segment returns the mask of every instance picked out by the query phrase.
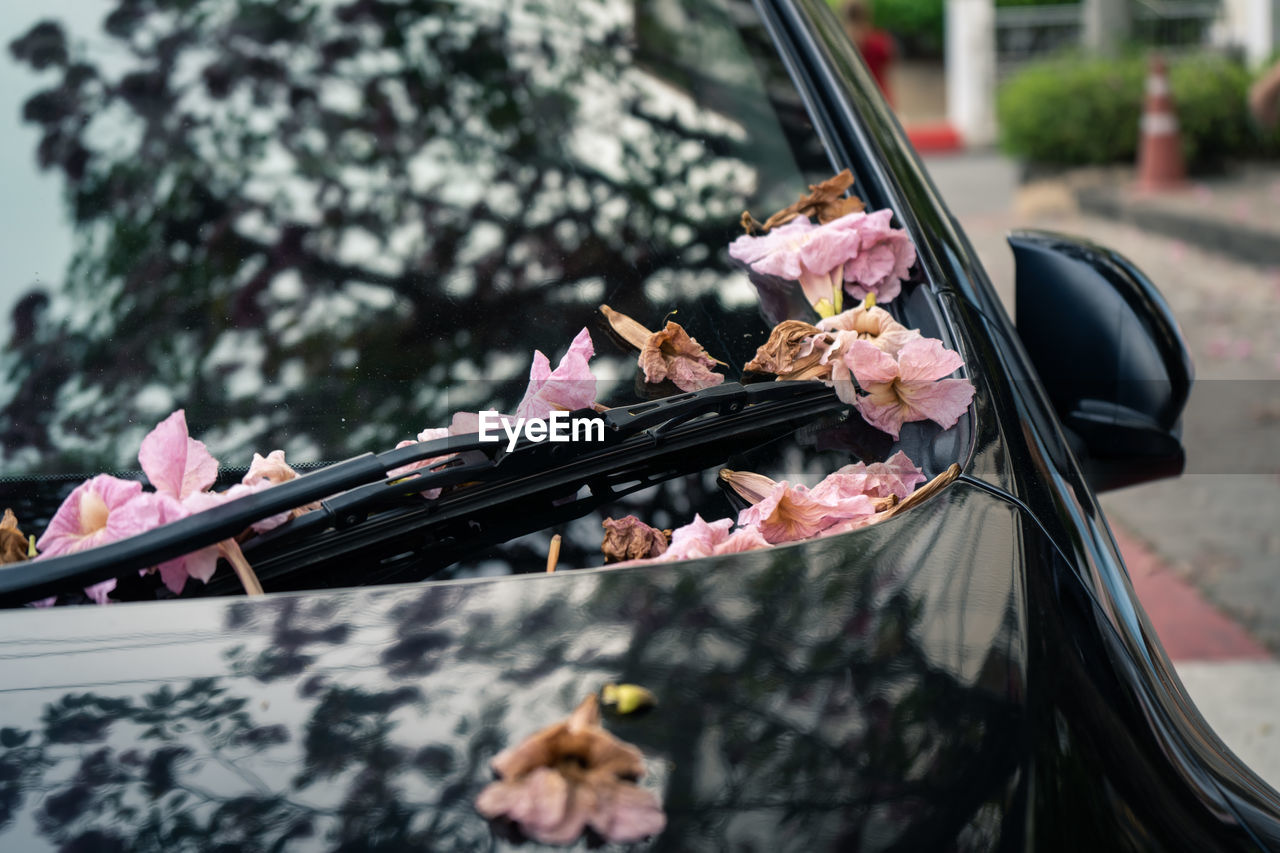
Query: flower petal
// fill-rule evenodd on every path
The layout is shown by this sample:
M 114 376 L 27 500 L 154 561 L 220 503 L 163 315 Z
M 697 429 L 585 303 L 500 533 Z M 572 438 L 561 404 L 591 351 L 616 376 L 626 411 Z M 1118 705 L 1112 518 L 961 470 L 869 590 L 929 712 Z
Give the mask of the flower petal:
M 846 344 L 842 353 L 842 359 L 860 385 L 868 383 L 884 383 L 891 382 L 899 377 L 899 363 L 895 358 L 882 351 L 869 341 L 853 340 Z
M 540 352 L 535 352 L 534 361 L 525 395 L 517 407 L 517 416 L 528 418 L 547 418 L 553 410 L 569 411 L 589 407 L 594 403 L 596 386 L 587 361 L 594 355 L 594 349 L 588 330 L 584 327 L 574 339 L 565 355 L 555 369 L 551 371 L 547 357 Z
M 217 476 L 218 463 L 201 441 L 190 438 L 184 411 L 180 408 L 159 424 L 143 439 L 138 457 L 140 465 L 155 489 L 180 500 L 195 492 L 202 491 L 213 485 Z
M 974 395 L 974 387 L 968 379 L 945 379 L 932 382 L 906 383 L 900 386 L 900 395 L 910 412 L 905 419 L 911 421 L 930 419 L 946 429 L 954 426 L 967 409 Z
M 922 382 L 940 379 L 947 376 L 963 366 L 963 361 L 957 352 L 946 349 L 941 340 L 923 337 L 906 342 L 898 353 L 899 375 L 904 382 Z

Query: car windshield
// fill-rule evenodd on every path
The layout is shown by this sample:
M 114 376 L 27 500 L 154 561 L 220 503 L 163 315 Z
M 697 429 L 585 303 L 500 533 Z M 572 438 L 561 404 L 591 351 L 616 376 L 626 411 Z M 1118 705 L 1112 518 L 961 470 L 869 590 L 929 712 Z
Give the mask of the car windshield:
M 605 303 L 654 330 L 675 319 L 736 377 L 770 333 L 756 285 L 727 254 L 743 210 L 772 212 L 832 173 L 832 164 L 753 6 L 734 0 L 471 2 L 120 2 L 111 7 L 60 0 L 11 16 L 5 93 L 16 121 L 4 127 L 14 188 L 6 205 L 12 246 L 0 300 L 8 320 L 0 360 L 1 499 L 33 533 L 43 529 L 69 490 L 98 471 L 138 478 L 138 447 L 154 425 L 176 409 L 221 464 L 222 484 L 237 483 L 255 454 L 280 449 L 297 469 L 395 446 L 464 412 L 514 412 L 526 391 L 535 349 L 555 364 L 585 327 L 595 340 L 596 401 L 603 407 L 660 396 L 637 379 L 636 352 L 610 341 L 598 307 Z M 647 488 L 600 515 L 640 513 L 659 528 L 726 513 L 714 468 Z M 848 436 L 814 444 L 803 457 L 775 445 L 738 460 L 778 476 L 827 471 L 868 453 Z M 439 577 L 503 573 L 545 560 L 548 532 L 468 556 Z M 562 529 L 566 561 L 585 566 L 599 553 L 600 518 L 592 515 Z M 937 320 L 922 291 L 902 299 L 894 314 L 937 335 Z M 886 454 L 893 441 L 881 434 L 871 456 Z

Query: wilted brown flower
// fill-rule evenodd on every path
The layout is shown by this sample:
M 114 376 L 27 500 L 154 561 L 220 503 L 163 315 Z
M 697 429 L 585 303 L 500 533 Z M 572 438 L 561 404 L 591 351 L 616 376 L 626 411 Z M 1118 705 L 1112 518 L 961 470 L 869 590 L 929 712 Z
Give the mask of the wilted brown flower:
M 546 844 L 571 844 L 589 827 L 608 842 L 633 843 L 663 830 L 667 820 L 655 795 L 634 783 L 645 773 L 641 751 L 609 734 L 600 725 L 600 708 L 595 694 L 589 694 L 567 719 L 545 728 L 496 756 L 490 764 L 501 779 L 487 786 L 476 799 L 476 809 L 488 819 L 505 818 L 517 824 L 526 836 Z
M 658 383 L 668 379 L 680 390 L 688 392 L 720 384 L 724 379 L 723 375 L 713 372 L 711 368 L 721 363 L 709 355 L 704 348 L 677 323 L 668 321 L 663 330 L 654 333 L 630 317 L 612 309 L 607 305 L 601 305 L 600 309 L 618 335 L 640 351 L 638 362 L 648 383 Z
M 741 220 L 745 233 L 766 232 L 777 226 L 785 224 L 802 215 L 816 220 L 822 225 L 848 214 L 863 211 L 866 205 L 857 196 L 845 197 L 844 193 L 853 185 L 854 179 L 850 171 L 846 169 L 831 178 L 816 185 L 809 185 L 810 192 L 791 205 L 773 214 L 762 224 L 744 210 Z
M 629 515 L 619 519 L 606 518 L 602 523 L 606 531 L 602 547 L 606 563 L 637 559 L 647 559 L 660 556 L 667 548 L 670 542 L 670 531 L 659 530 L 641 522 L 635 515 Z
M 7 508 L 0 523 L 0 564 L 6 564 L 28 560 L 29 540 L 18 527 L 16 516 L 11 509 Z
M 831 371 L 831 363 L 823 363 L 823 355 L 834 339 L 833 335 L 825 334 L 817 327 L 805 322 L 796 320 L 786 320 L 774 327 L 768 340 L 760 346 L 754 358 L 745 365 L 744 371 L 774 374 L 780 379 L 791 380 L 814 379 L 829 379 Z
M 650 337 L 641 351 L 638 362 L 644 372 L 646 382 L 655 383 L 668 379 L 681 390 L 688 392 L 717 385 L 723 382 L 724 376 L 711 370 L 718 362 L 707 354 L 706 350 L 677 323 L 669 321 L 663 329 Z

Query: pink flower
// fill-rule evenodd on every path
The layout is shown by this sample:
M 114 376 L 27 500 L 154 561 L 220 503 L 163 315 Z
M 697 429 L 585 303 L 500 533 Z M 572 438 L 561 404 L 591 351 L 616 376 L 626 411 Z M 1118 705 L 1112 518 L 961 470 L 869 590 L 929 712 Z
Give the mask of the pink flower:
M 771 544 L 756 527 L 746 526 L 734 531 L 721 543 L 715 547 L 714 552 L 717 555 L 735 553 L 742 553 L 748 551 L 771 547 Z
M 775 484 L 770 493 L 757 503 L 741 512 L 738 519 L 740 526 L 757 528 L 764 539 L 773 544 L 812 538 L 824 529 L 842 521 L 873 515 L 877 508 L 865 494 L 845 494 L 835 483 L 820 491 L 783 481 Z
M 858 217 L 859 244 L 856 251 L 845 264 L 843 274 L 845 291 L 859 299 L 872 292 L 876 295 L 877 301 L 888 302 L 901 293 L 901 282 L 906 279 L 916 259 L 916 251 L 905 231 L 890 227 L 892 211 L 884 209 L 870 214 L 860 213 L 850 214 L 848 218 Z
M 745 235 L 734 240 L 727 249 L 731 257 L 746 264 L 755 272 L 798 282 L 807 300 L 821 314 L 828 316 L 841 310 L 843 266 L 858 253 L 860 242 L 858 223 L 866 214 L 856 213 L 843 216 L 823 225 L 814 225 L 807 217 L 801 216 L 760 236 Z
M 143 439 L 138 456 L 141 467 L 158 493 L 166 494 L 180 501 L 197 492 L 204 491 L 212 486 L 217 477 L 218 463 L 211 455 L 203 443 L 189 436 L 184 410 L 179 409 L 159 424 Z
M 163 524 L 160 504 L 152 494 L 143 492 L 141 482 L 123 480 L 101 473 L 72 491 L 57 511 L 37 545 L 41 559 L 73 553 L 132 536 Z
M 954 425 L 972 400 L 974 389 L 968 379 L 943 379 L 964 365 L 958 354 L 944 348 L 940 340 L 921 338 L 904 343 L 896 359 L 865 341 L 855 340 L 846 345 L 841 358 L 867 396 L 858 396 L 853 400 L 848 399 L 849 388 L 842 391 L 841 383 L 837 382 L 836 389 L 841 398 L 856 405 L 868 423 L 897 438 L 903 423 L 931 419 L 946 429 Z
M 142 492 L 142 483 L 122 480 L 103 474 L 83 483 L 70 494 L 59 508 L 37 545 L 40 554 L 36 559 L 54 557 L 77 552 L 136 535 L 164 523 L 161 501 L 156 495 Z M 87 588 L 85 593 L 99 604 L 106 603 L 106 597 L 116 586 L 116 579 L 112 578 Z
M 860 462 L 845 466 L 830 474 L 811 491 L 814 496 L 824 498 L 829 494 L 849 495 L 862 494 L 872 498 L 885 498 L 895 495 L 899 500 L 904 499 L 913 492 L 918 484 L 925 482 L 926 478 L 922 471 L 914 465 L 904 452 L 898 451 L 885 462 L 868 464 Z
M 588 331 L 585 327 L 576 336 L 555 370 L 551 370 L 549 359 L 540 351 L 535 351 L 529 384 L 523 398 L 517 407 L 517 416 L 527 418 L 546 418 L 555 410 L 571 411 L 592 406 L 595 400 L 596 386 L 588 365 L 588 359 L 594 355 L 594 348 Z
M 874 292 L 879 301 L 886 302 L 896 297 L 917 255 L 905 230 L 889 227 L 893 212 L 887 209 L 869 214 L 862 212 L 849 213 L 822 225 L 816 225 L 801 216 L 760 236 L 741 236 L 729 246 L 729 256 L 750 266 L 754 272 L 799 282 L 808 301 L 825 317 L 840 311 L 843 291 L 860 298 Z
M 673 530 L 670 547 L 657 559 L 664 562 L 705 557 L 714 555 L 716 547 L 726 541 L 734 524 L 733 520 L 727 518 L 708 523 L 695 513 L 694 521 Z

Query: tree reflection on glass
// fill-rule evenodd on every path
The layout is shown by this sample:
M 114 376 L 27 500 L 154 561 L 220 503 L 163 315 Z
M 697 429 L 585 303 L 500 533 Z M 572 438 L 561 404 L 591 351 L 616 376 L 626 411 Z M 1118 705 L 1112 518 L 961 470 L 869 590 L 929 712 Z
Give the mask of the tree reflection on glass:
M 91 470 L 128 463 L 141 425 L 180 405 L 216 450 L 242 455 L 282 444 L 294 459 L 332 458 L 368 448 L 385 448 L 427 426 L 444 425 L 453 410 L 514 402 L 533 349 L 564 347 L 602 297 L 642 317 L 694 307 L 699 297 L 716 302 L 726 271 L 722 248 L 749 197 L 801 182 L 756 70 L 720 4 L 658 3 L 637 12 L 624 3 L 461 4 L 430 2 L 162 2 L 119 0 L 103 22 L 106 41 L 81 42 L 56 21 L 42 22 L 9 45 L 16 61 L 58 73 L 57 83 L 27 99 L 23 117 L 40 128 L 39 165 L 62 174 L 77 248 L 62 289 L 9 341 L 0 366 L 15 390 L 0 412 L 6 461 L 29 470 Z M 715 333 L 730 341 L 731 323 Z

